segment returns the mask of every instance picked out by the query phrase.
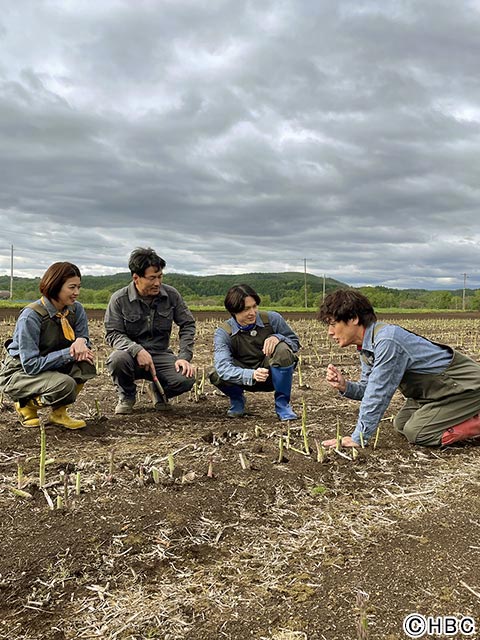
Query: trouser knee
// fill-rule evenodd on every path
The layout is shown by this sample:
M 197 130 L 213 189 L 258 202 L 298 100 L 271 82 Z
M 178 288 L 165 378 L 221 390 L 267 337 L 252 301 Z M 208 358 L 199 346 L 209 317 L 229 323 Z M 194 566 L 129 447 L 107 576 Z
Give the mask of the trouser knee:
M 77 384 L 75 380 L 68 375 L 59 374 L 52 383 L 42 393 L 40 397 L 43 404 L 55 407 L 63 406 L 71 404 L 75 401 L 77 394 L 76 390 Z
M 289 346 L 285 342 L 281 341 L 277 345 L 273 353 L 269 358 L 269 365 L 276 367 L 288 367 L 296 364 L 298 359 Z
M 87 361 L 80 361 L 74 363 L 69 374 L 69 375 L 75 379 L 78 384 L 84 383 L 90 379 L 94 378 L 97 375 L 96 366 Z
M 107 368 L 112 376 L 118 375 L 120 373 L 132 374 L 133 375 L 135 367 L 135 362 L 133 357 L 127 351 L 115 350 L 108 357 L 106 361 Z
M 173 380 L 169 380 L 165 387 L 165 391 L 166 395 L 170 398 L 178 396 L 191 390 L 195 382 L 195 377 L 183 377 L 181 378 L 177 378 Z
M 223 384 L 225 384 L 222 380 L 217 372 L 213 367 L 212 369 L 211 369 L 207 372 L 207 376 L 211 384 L 217 387 L 218 387 Z
M 401 419 L 400 418 L 399 420 L 398 415 L 394 417 L 393 422 L 393 426 L 396 431 L 403 434 L 405 425 L 405 421 Z
M 398 431 L 402 433 L 405 436 L 409 443 L 413 444 L 416 442 L 419 431 L 418 426 L 412 425 L 407 422 L 403 426 L 403 428 L 396 427 Z

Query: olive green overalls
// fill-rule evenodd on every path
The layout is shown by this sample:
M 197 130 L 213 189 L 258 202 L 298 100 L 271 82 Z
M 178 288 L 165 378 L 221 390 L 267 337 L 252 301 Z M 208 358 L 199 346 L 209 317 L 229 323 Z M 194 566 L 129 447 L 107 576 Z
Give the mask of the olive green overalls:
M 254 335 L 247 331 L 240 331 L 233 335 L 231 325 L 226 322 L 220 326 L 231 336 L 231 350 L 234 364 L 245 369 L 256 369 L 260 367 L 268 368 L 272 366 L 281 367 L 288 367 L 296 363 L 298 358 L 286 343 L 281 340 L 270 357 L 264 355 L 262 350 L 265 340 L 274 333 L 268 318 L 268 313 L 263 311 L 259 313 L 265 327 L 256 326 Z M 273 391 L 273 385 L 270 377 L 264 382 L 257 382 L 252 386 L 236 385 L 250 391 Z M 222 380 L 213 368 L 209 373 L 209 379 L 215 386 L 232 384 Z
M 55 407 L 67 405 L 73 403 L 76 397 L 76 385 L 81 384 L 96 375 L 95 366 L 86 361 L 69 363 L 58 369 L 45 371 L 32 375 L 25 373 L 19 357 L 13 357 L 7 353 L 0 371 L 0 389 L 13 400 L 21 403 L 31 398 L 38 397 L 42 405 Z M 40 335 L 39 350 L 40 356 L 69 347 L 72 343 L 64 337 L 61 326 L 57 318 L 50 317 L 47 309 L 38 303 L 32 303 L 27 305 L 42 317 Z M 71 312 L 66 316 L 73 329 L 75 324 L 75 314 Z M 4 347 L 8 348 L 11 340 L 7 340 Z

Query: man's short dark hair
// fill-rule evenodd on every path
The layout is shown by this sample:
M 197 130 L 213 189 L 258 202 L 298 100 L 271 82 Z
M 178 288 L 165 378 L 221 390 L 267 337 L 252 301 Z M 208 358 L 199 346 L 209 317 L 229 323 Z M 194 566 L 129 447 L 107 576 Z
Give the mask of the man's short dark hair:
M 357 291 L 350 289 L 341 289 L 327 295 L 319 310 L 318 319 L 327 324 L 340 321 L 346 322 L 357 317 L 360 325 L 367 327 L 378 319 L 368 298 Z
M 233 285 L 228 291 L 224 300 L 225 309 L 233 316 L 238 313 L 242 312 L 245 308 L 245 299 L 248 297 L 252 297 L 258 305 L 260 305 L 261 299 L 254 289 L 248 285 L 244 284 L 237 285 Z
M 142 248 L 140 247 L 131 252 L 129 259 L 128 266 L 132 275 L 136 274 L 141 277 L 145 276 L 145 271 L 150 267 L 154 267 L 161 271 L 165 268 L 166 264 L 165 260 L 159 256 L 157 254 L 152 248 Z
M 43 275 L 39 285 L 40 292 L 50 300 L 58 300 L 59 293 L 67 280 L 73 277 L 77 277 L 81 278 L 81 274 L 79 269 L 75 264 L 68 262 L 56 262 L 49 266 L 45 273 Z

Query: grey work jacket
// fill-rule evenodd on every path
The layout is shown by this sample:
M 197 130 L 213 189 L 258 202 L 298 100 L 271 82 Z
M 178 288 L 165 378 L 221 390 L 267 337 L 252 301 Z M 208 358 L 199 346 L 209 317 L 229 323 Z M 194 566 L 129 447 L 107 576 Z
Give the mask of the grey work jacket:
M 105 316 L 106 342 L 115 349 L 128 351 L 134 358 L 142 348 L 153 354 L 159 353 L 169 350 L 169 343 L 173 323 L 179 326 L 179 349 L 178 358 L 190 361 L 193 355 L 193 348 L 195 332 L 195 320 L 179 292 L 174 288 L 168 285 L 162 284 L 159 293 L 150 305 L 138 295 L 135 285 L 132 281 L 128 286 L 116 291 L 112 296 L 108 305 Z

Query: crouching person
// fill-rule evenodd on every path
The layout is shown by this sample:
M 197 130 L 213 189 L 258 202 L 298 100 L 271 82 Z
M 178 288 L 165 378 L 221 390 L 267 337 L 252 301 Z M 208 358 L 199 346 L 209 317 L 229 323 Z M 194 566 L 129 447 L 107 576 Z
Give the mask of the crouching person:
M 48 419 L 49 423 L 71 429 L 78 429 L 86 426 L 85 421 L 71 417 L 67 411 L 68 406 L 74 403 L 84 383 L 96 375 L 93 352 L 90 347 L 87 318 L 84 308 L 77 300 L 81 284 L 81 275 L 77 266 L 68 262 L 57 262 L 50 266 L 41 279 L 40 290 L 42 297 L 22 310 L 17 321 L 12 339 L 5 344 L 7 353 L 0 370 L 0 390 L 12 399 L 21 424 L 26 427 L 39 427 L 38 407 L 48 406 L 52 409 Z
M 192 358 L 195 332 L 195 320 L 179 292 L 171 286 L 163 284 L 163 270 L 167 263 L 150 248 L 137 248 L 130 254 L 129 267 L 132 277 L 132 282 L 112 295 L 105 316 L 106 342 L 114 349 L 107 360 L 107 366 L 118 392 L 118 400 L 115 410 L 115 414 L 131 414 L 136 401 L 136 379 L 150 380 L 150 395 L 156 411 L 170 410 L 168 400 L 190 390 L 195 383 L 195 369 L 190 362 Z M 179 354 L 175 355 L 169 346 L 173 323 L 179 327 Z
M 480 365 L 476 362 L 446 345 L 435 343 L 398 326 L 378 321 L 371 304 L 365 296 L 353 290 L 339 290 L 326 297 L 320 309 L 319 319 L 327 325 L 329 336 L 341 347 L 355 345 L 359 351 L 362 373 L 359 382 L 347 380 L 338 368 L 331 364 L 327 368 L 326 381 L 346 397 L 360 401 L 359 417 L 353 434 L 342 439 L 343 446 L 360 446 L 362 438 L 365 444 L 373 437 L 396 389 L 400 389 L 406 401 L 394 420 L 394 427 L 412 443 L 425 446 L 445 445 L 480 436 Z M 336 439 L 324 441 L 324 446 L 336 446 Z
M 243 416 L 245 412 L 245 401 L 244 390 L 274 392 L 275 409 L 280 420 L 293 420 L 297 418 L 290 404 L 293 372 L 297 361 L 296 353 L 300 347 L 299 339 L 280 314 L 274 311 L 259 312 L 260 297 L 250 286 L 243 284 L 232 286 L 226 294 L 224 305 L 232 317 L 216 330 L 214 336 L 214 370 L 209 374 L 210 381 L 230 399 L 230 406 L 226 415 L 233 418 Z

